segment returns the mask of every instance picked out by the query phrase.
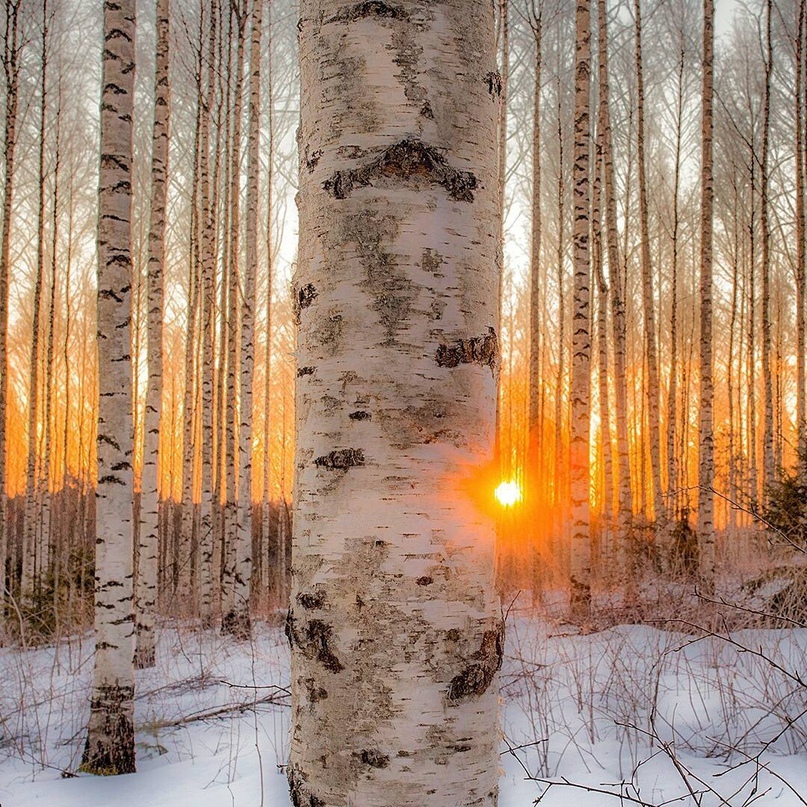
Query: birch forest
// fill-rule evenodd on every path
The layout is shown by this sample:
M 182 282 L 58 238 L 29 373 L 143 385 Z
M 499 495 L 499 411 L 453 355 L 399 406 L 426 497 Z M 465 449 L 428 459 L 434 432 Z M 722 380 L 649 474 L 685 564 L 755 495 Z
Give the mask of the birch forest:
M 180 807 L 457 807 L 544 804 L 734 807 L 807 804 L 807 320 L 807 0 L 0 0 L 0 802 L 91 807 L 114 803 Z

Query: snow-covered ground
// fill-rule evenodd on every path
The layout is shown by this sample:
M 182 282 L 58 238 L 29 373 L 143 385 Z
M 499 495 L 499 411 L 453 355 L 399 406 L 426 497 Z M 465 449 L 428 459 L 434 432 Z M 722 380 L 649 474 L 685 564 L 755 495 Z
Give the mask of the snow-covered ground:
M 741 807 L 750 804 L 790 807 L 807 804 L 807 630 L 744 630 L 725 637 L 670 632 L 646 626 L 621 626 L 584 635 L 545 620 L 510 615 L 503 678 L 501 807 L 527 807 L 542 795 L 546 806 L 615 807 L 621 803 Z M 163 630 L 157 668 L 137 673 L 138 774 L 108 778 L 70 775 L 79 765 L 88 708 L 92 645 L 88 638 L 39 650 L 0 650 L 0 804 L 4 807 L 108 807 L 112 805 L 146 807 L 289 807 L 283 765 L 288 725 L 288 648 L 281 629 L 258 624 L 252 644 L 239 644 L 211 632 L 175 628 Z

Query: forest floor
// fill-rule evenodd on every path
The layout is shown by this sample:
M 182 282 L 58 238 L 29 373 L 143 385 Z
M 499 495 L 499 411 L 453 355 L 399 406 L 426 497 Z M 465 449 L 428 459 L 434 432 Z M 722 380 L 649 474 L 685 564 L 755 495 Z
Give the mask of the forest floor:
M 807 629 L 747 629 L 724 633 L 690 629 L 683 631 L 643 625 L 620 625 L 589 631 L 513 610 L 509 615 L 507 648 L 502 675 L 502 770 L 500 807 L 527 807 L 538 799 L 545 806 L 615 807 L 621 804 L 744 807 L 751 804 L 790 807 L 807 804 Z M 288 648 L 281 628 L 257 622 L 252 643 L 240 644 L 214 633 L 167 626 L 162 632 L 157 668 L 138 672 L 136 709 L 138 774 L 109 778 L 71 775 L 79 765 L 87 717 L 92 665 L 92 641 L 88 636 L 35 650 L 0 649 L 0 804 L 4 807 L 107 807 L 114 804 L 158 807 L 289 807 L 284 772 L 288 723 Z

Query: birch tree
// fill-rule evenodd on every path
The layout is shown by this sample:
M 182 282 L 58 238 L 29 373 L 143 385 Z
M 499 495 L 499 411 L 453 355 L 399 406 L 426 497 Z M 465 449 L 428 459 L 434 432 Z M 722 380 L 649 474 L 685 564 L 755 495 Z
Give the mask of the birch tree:
M 713 590 L 715 571 L 714 503 L 713 367 L 712 338 L 712 299 L 713 181 L 712 170 L 714 33 L 714 0 L 703 0 L 701 150 L 700 273 L 700 370 L 699 393 L 699 423 L 698 524 L 701 578 L 708 591 Z
M 576 8 L 575 108 L 574 115 L 574 228 L 573 233 L 574 255 L 574 285 L 572 349 L 570 471 L 571 493 L 571 604 L 573 614 L 584 619 L 588 617 L 591 598 L 590 571 L 591 560 L 589 491 L 590 487 L 590 358 L 591 350 L 590 327 L 590 192 L 589 188 L 590 136 L 591 10 L 589 0 L 578 0 Z
M 6 0 L 3 39 L 3 70 L 6 86 L 5 115 L 3 139 L 4 173 L 2 219 L 0 238 L 0 600 L 4 603 L 7 586 L 6 571 L 6 559 L 8 552 L 7 525 L 7 445 L 8 357 L 8 320 L 10 247 L 14 190 L 20 63 L 20 25 L 19 16 L 21 0 Z
M 293 804 L 329 806 L 495 805 L 498 779 L 496 679 L 502 656 L 503 628 L 493 593 L 494 527 L 486 506 L 493 492 L 482 486 L 493 463 L 497 363 L 499 193 L 496 144 L 501 82 L 495 70 L 493 8 L 487 0 L 441 0 L 426 7 L 410 0 L 348 4 L 335 0 L 303 0 L 299 25 L 302 86 L 300 149 L 300 253 L 294 284 L 299 319 L 295 514 L 291 605 L 286 628 L 292 647 L 292 735 L 288 776 Z
M 155 662 L 155 633 L 159 540 L 159 490 L 158 475 L 160 420 L 162 397 L 163 350 L 162 345 L 164 240 L 165 236 L 170 114 L 170 41 L 169 0 L 157 0 L 156 9 L 157 25 L 154 120 L 152 143 L 152 188 L 148 253 L 148 378 L 144 430 L 145 439 L 141 488 L 137 591 L 137 643 L 136 662 L 138 667 L 152 667 Z
M 101 151 L 99 191 L 97 329 L 98 359 L 98 477 L 96 499 L 95 580 L 95 660 L 88 732 L 81 768 L 86 772 L 105 775 L 135 772 L 133 713 L 134 682 L 133 545 L 133 485 L 132 474 L 133 440 L 131 347 L 130 338 L 132 270 L 131 247 L 132 134 L 135 55 L 135 0 L 106 0 L 104 5 L 101 116 Z

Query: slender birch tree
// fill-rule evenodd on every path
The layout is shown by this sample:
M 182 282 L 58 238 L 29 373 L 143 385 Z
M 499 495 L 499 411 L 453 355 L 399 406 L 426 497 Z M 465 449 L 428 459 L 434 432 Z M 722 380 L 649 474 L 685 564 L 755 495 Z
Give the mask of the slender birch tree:
M 799 0 L 798 8 L 795 57 L 795 87 L 794 91 L 795 127 L 794 159 L 795 165 L 796 259 L 796 388 L 797 410 L 796 414 L 798 455 L 801 473 L 807 477 L 807 373 L 805 369 L 807 358 L 806 320 L 807 314 L 805 299 L 807 295 L 807 217 L 805 211 L 805 190 L 807 167 L 805 159 L 807 152 L 807 136 L 804 119 L 805 109 L 805 88 L 807 84 L 805 73 L 807 62 L 806 34 L 807 22 L 807 0 Z
M 634 0 L 635 34 L 635 64 L 637 87 L 637 153 L 639 196 L 642 290 L 645 352 L 647 371 L 647 377 L 644 384 L 647 408 L 654 519 L 661 524 L 665 518 L 665 512 L 661 476 L 660 392 L 657 347 L 653 271 L 650 240 L 648 191 L 646 173 L 645 140 L 645 107 L 644 70 L 642 46 L 643 37 L 641 0 Z
M 714 497 L 713 368 L 712 329 L 713 321 L 712 300 L 713 248 L 713 116 L 714 20 L 714 0 L 703 0 L 701 151 L 700 270 L 700 346 L 698 468 L 698 520 L 700 577 L 708 593 L 714 589 L 715 567 Z
M 4 603 L 7 589 L 6 562 L 8 551 L 7 516 L 7 457 L 8 345 L 8 334 L 10 249 L 13 208 L 19 96 L 19 81 L 21 57 L 20 28 L 19 16 L 21 0 L 6 0 L 2 57 L 6 91 L 3 141 L 4 173 L 2 219 L 0 238 L 0 602 Z M 0 623 L 4 609 L 0 607 Z
M 98 477 L 96 499 L 95 575 L 95 660 L 88 732 L 81 768 L 86 772 L 105 775 L 135 772 L 133 713 L 134 699 L 133 528 L 133 440 L 131 343 L 130 338 L 132 271 L 131 245 L 132 137 L 135 59 L 135 0 L 105 0 L 104 4 L 98 245 L 99 263 L 97 303 L 98 384 Z
M 493 591 L 494 533 L 487 486 L 493 462 L 497 372 L 499 191 L 496 147 L 500 84 L 495 68 L 493 9 L 489 0 L 442 0 L 425 6 L 412 0 L 347 4 L 338 0 L 303 0 L 299 25 L 302 87 L 300 147 L 300 253 L 293 287 L 299 320 L 293 585 L 286 631 L 292 645 L 292 736 L 288 774 L 293 804 L 419 807 L 495 805 L 497 798 L 497 672 L 501 664 L 503 629 Z
M 141 668 L 154 666 L 156 649 L 155 632 L 159 543 L 159 468 L 160 420 L 162 404 L 163 340 L 163 276 L 169 146 L 170 110 L 170 16 L 169 0 L 156 0 L 157 37 L 156 42 L 154 119 L 152 142 L 152 186 L 148 251 L 148 320 L 147 325 L 148 347 L 148 371 L 144 431 L 144 447 L 140 505 L 140 524 L 136 598 L 137 628 L 136 665 Z
M 591 389 L 590 366 L 591 353 L 590 322 L 590 200 L 589 177 L 591 131 L 590 126 L 591 60 L 591 8 L 589 0 L 577 0 L 576 16 L 574 140 L 573 174 L 574 227 L 573 231 L 574 273 L 572 332 L 570 473 L 571 495 L 571 609 L 576 618 L 585 619 L 589 616 L 591 599 L 590 478 L 590 395 Z

